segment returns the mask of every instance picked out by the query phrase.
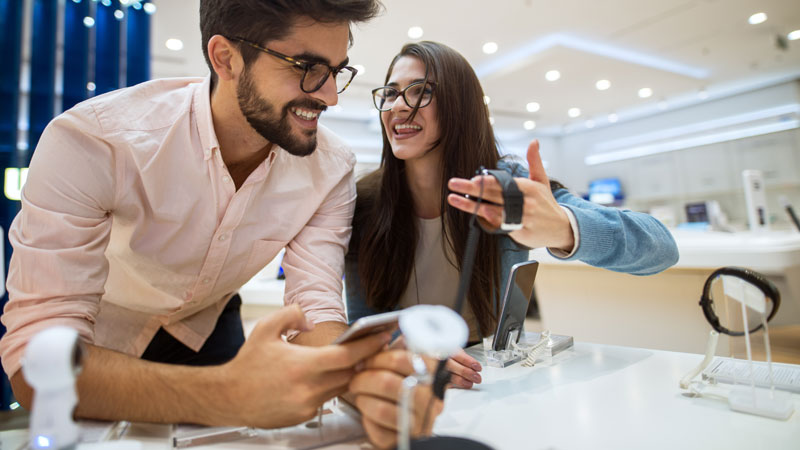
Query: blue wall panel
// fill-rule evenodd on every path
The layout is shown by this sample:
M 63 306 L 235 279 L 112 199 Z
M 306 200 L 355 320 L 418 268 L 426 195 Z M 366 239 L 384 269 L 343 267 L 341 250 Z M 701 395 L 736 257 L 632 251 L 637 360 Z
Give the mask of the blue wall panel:
M 129 8 L 127 20 L 127 58 L 126 85 L 131 86 L 146 81 L 150 79 L 150 15 L 142 9 Z
M 29 111 L 29 131 L 28 135 L 29 149 L 33 150 L 38 142 L 42 132 L 54 115 L 55 85 L 56 32 L 58 7 L 57 0 L 33 0 L 33 26 L 31 48 L 31 81 Z
M 96 38 L 95 71 L 96 94 L 101 94 L 120 88 L 120 38 L 121 22 L 113 15 L 120 7 L 118 0 L 108 1 L 108 0 L 97 3 L 96 18 Z
M 0 73 L 0 169 L 7 167 L 17 167 L 18 154 L 17 147 L 17 130 L 19 99 L 23 3 L 18 0 L 0 0 L 0 49 L 0 54 L 3 55 L 4 66 Z M 19 204 L 0 195 L 0 225 L 4 229 L 2 241 L 5 252 L 4 265 L 6 274 L 11 251 L 6 232 L 11 221 L 19 209 Z M 7 410 L 13 398 L 8 380 L 4 374 L 0 372 L 0 410 Z M 5 293 L 0 301 L 0 307 L 4 306 L 8 297 Z M 0 335 L 5 334 L 5 328 L 0 323 Z
M 77 3 L 70 1 L 65 2 L 64 25 L 64 43 L 63 82 L 62 110 L 66 110 L 87 98 L 87 84 L 89 80 L 89 37 L 90 29 L 84 25 L 84 18 L 90 16 L 89 0 L 84 0 Z
M 0 73 L 0 151 L 8 152 L 16 149 L 17 139 L 17 124 L 18 120 L 20 67 L 22 31 L 22 20 L 23 6 L 20 0 L 0 0 L 0 48 L 0 52 L 3 56 L 4 66 Z

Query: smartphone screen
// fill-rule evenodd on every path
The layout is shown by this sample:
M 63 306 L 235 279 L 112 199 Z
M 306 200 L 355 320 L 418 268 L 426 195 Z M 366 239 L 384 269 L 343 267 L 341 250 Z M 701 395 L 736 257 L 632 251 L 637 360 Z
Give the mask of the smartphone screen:
M 354 340 L 367 335 L 389 330 L 396 328 L 401 311 L 394 311 L 390 312 L 384 313 L 363 317 L 352 324 L 349 329 L 333 342 L 333 344 L 338 344 Z
M 493 349 L 497 351 L 506 349 L 510 346 L 509 339 L 513 332 L 517 330 L 515 343 L 522 332 L 525 318 L 533 293 L 534 283 L 538 268 L 538 261 L 529 261 L 513 265 L 503 299 L 503 306 L 494 339 Z

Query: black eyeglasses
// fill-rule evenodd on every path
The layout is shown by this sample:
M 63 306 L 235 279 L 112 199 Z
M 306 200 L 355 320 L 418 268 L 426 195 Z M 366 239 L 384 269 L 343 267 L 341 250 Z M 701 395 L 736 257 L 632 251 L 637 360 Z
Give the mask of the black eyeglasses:
M 372 90 L 374 105 L 379 111 L 390 111 L 399 97 L 402 96 L 407 105 L 412 108 L 417 105 L 420 108 L 427 106 L 432 100 L 435 83 L 431 82 L 418 81 L 410 84 L 403 89 L 399 90 L 390 86 L 384 86 Z
M 242 38 L 238 37 L 233 39 L 275 57 L 292 64 L 297 68 L 303 70 L 303 75 L 300 82 L 301 90 L 306 93 L 312 93 L 318 90 L 324 85 L 327 80 L 329 75 L 333 74 L 337 88 L 337 93 L 340 94 L 348 87 L 357 73 L 356 69 L 352 67 L 343 65 L 338 67 L 333 67 L 323 63 L 313 63 L 299 60 L 270 49 L 262 47 L 252 42 Z

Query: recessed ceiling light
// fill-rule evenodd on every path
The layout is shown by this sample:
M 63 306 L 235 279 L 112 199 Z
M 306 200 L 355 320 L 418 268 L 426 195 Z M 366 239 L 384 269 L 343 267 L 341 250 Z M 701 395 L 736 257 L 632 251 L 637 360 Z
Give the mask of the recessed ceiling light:
M 790 40 L 795 40 L 800 39 L 800 29 L 788 33 L 787 38 Z
M 609 80 L 603 79 L 596 81 L 596 88 L 601 91 L 609 89 L 611 84 Z
M 536 126 L 535 122 L 531 120 L 528 120 L 523 123 L 524 128 L 527 130 L 533 130 Z
M 754 25 L 762 23 L 766 21 L 767 20 L 767 16 L 764 12 L 760 12 L 754 14 L 749 17 L 748 22 L 752 25 Z
M 493 42 L 487 42 L 483 45 L 482 49 L 485 54 L 491 54 L 495 53 L 498 49 L 498 47 L 497 43 Z
M 409 28 L 408 33 L 407 33 L 409 38 L 414 39 L 418 39 L 422 37 L 423 35 L 423 30 L 421 27 L 417 26 L 413 26 Z
M 647 98 L 652 96 L 653 92 L 651 88 L 649 88 L 645 87 L 638 90 L 638 96 L 641 98 Z
M 119 10 L 115 10 L 114 15 L 114 16 L 117 20 L 121 20 L 124 19 L 124 15 L 123 11 Z
M 184 43 L 179 39 L 174 38 L 170 38 L 165 42 L 165 46 L 169 49 L 174 51 L 178 51 L 182 49 L 183 49 Z
M 362 75 L 366 73 L 366 69 L 365 66 L 358 64 L 356 65 L 354 65 L 353 68 L 356 69 L 357 73 L 357 75 Z
M 572 118 L 575 118 L 581 115 L 581 111 L 579 108 L 575 107 L 568 109 L 568 116 Z
M 94 26 L 95 25 L 95 21 L 94 18 L 88 16 L 83 18 L 83 23 L 87 28 L 90 28 Z
M 93 82 L 88 82 L 86 87 L 88 91 L 92 91 L 92 92 L 96 90 L 96 84 Z
M 484 94 L 483 99 L 484 103 L 487 105 L 489 104 L 491 100 L 489 96 L 485 95 Z
M 540 110 L 540 104 L 536 102 L 528 102 L 526 106 L 526 110 L 529 112 L 536 112 Z
M 559 79 L 561 75 L 559 71 L 557 70 L 551 70 L 547 72 L 546 71 L 545 78 L 549 81 L 555 81 Z
M 155 4 L 151 3 L 145 3 L 143 6 L 144 11 L 149 14 L 153 14 L 156 12 L 157 8 Z
M 618 120 L 619 119 L 617 114 L 616 113 L 612 113 L 608 115 L 608 121 L 611 123 L 616 123 Z

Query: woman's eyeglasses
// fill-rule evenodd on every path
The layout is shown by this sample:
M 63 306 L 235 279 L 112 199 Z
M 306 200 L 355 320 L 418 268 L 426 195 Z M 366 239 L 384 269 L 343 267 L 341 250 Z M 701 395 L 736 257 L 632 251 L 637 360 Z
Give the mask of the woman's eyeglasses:
M 418 81 L 410 84 L 403 89 L 399 90 L 390 86 L 384 86 L 372 90 L 374 105 L 380 111 L 388 111 L 392 108 L 399 97 L 402 97 L 407 105 L 412 108 L 418 105 L 419 108 L 427 106 L 432 100 L 435 83 L 431 82 Z
M 357 73 L 355 68 L 348 66 L 332 67 L 323 63 L 313 63 L 299 60 L 270 49 L 262 47 L 254 43 L 242 38 L 236 37 L 233 40 L 243 43 L 272 56 L 292 64 L 303 71 L 303 75 L 300 82 L 301 90 L 306 93 L 312 93 L 318 90 L 324 85 L 327 80 L 329 75 L 333 73 L 337 89 L 337 93 L 342 93 L 350 84 Z

